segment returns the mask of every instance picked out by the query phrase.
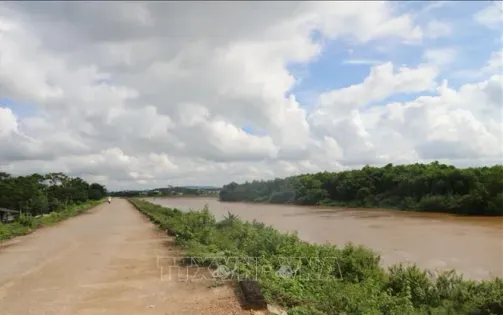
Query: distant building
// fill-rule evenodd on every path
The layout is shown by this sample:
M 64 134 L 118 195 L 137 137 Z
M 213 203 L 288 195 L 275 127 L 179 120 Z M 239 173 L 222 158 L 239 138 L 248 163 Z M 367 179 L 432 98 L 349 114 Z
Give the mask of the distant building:
M 14 220 L 19 214 L 20 212 L 16 210 L 13 210 L 4 208 L 0 208 L 0 222 L 10 222 Z

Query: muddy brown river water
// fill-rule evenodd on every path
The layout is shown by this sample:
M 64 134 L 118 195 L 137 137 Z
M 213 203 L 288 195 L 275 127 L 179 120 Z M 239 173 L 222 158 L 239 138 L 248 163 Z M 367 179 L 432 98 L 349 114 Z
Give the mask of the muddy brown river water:
M 388 265 L 401 262 L 406 263 L 412 262 L 431 270 L 442 270 L 455 269 L 466 277 L 475 280 L 486 279 L 496 276 L 503 277 L 503 217 L 462 217 L 443 214 L 429 214 L 376 209 L 334 208 L 307 207 L 301 206 L 219 202 L 213 198 L 149 198 L 149 200 L 160 205 L 182 209 L 201 209 L 206 204 L 219 220 L 229 211 L 246 220 L 256 220 L 272 226 L 283 232 L 297 231 L 300 238 L 310 242 L 343 245 L 349 242 L 366 245 L 380 254 L 384 265 Z

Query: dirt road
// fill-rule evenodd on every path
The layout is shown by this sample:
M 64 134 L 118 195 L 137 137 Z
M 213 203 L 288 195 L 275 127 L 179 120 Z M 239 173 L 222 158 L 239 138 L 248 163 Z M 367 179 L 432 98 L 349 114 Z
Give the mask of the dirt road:
M 125 200 L 116 199 L 110 204 L 103 204 L 84 214 L 61 223 L 56 226 L 41 229 L 33 233 L 0 246 L 0 315 L 23 315 L 27 314 L 46 315 L 94 315 L 157 314 L 161 315 L 200 314 L 250 314 L 241 310 L 231 287 L 225 286 L 210 288 L 209 281 L 197 282 L 180 281 L 174 277 L 170 280 L 161 281 L 161 270 L 158 263 L 158 256 L 172 256 L 174 249 L 166 235 L 157 231 L 154 226 Z

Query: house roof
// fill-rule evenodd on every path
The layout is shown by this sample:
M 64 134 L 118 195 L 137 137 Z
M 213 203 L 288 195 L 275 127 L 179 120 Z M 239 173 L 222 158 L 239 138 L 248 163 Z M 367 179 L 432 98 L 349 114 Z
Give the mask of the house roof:
M 0 208 L 0 212 L 13 213 L 19 213 L 19 211 L 17 210 L 13 210 L 4 208 Z

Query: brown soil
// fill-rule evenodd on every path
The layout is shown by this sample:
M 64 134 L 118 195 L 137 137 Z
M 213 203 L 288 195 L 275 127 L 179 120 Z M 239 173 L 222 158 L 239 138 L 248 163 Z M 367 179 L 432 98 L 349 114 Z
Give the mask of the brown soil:
M 169 258 L 179 253 L 165 234 L 156 230 L 154 226 L 125 200 L 116 199 L 110 204 L 103 204 L 80 216 L 70 219 L 55 226 L 42 229 L 9 242 L 9 246 L 0 246 L 0 315 L 7 315 L 92 315 L 157 314 L 161 315 L 234 314 L 251 314 L 242 309 L 235 293 L 236 287 L 228 282 L 215 287 L 213 280 L 201 280 L 202 277 L 184 277 L 184 269 L 169 268 L 174 265 Z

